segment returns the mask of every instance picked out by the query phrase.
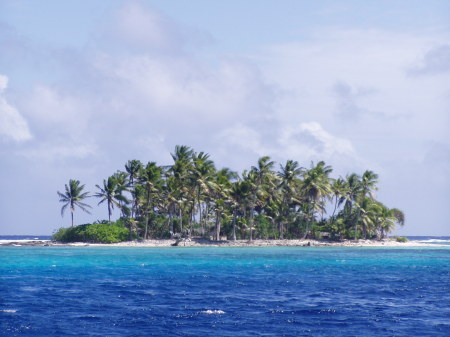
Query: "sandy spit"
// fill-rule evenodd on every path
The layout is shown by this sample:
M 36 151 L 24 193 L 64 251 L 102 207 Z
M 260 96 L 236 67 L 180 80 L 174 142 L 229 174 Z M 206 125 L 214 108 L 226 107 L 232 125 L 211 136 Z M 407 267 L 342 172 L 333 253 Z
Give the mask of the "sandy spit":
M 254 247 L 279 246 L 321 247 L 327 246 L 340 247 L 439 247 L 444 245 L 429 244 L 410 241 L 403 243 L 398 242 L 393 239 L 377 240 L 348 240 L 337 242 L 333 241 L 315 240 L 254 240 L 250 241 L 246 240 L 226 241 L 212 241 L 204 239 L 194 239 L 174 240 L 148 240 L 132 241 L 109 244 L 94 244 L 78 243 L 68 244 L 71 246 L 86 246 L 99 247 L 103 246 L 112 247 L 169 247 L 173 246 L 182 247 L 198 247 L 202 246 L 219 247 Z M 60 245 L 56 243 L 51 243 L 51 245 Z
M 447 245 L 429 244 L 410 241 L 403 243 L 398 242 L 394 239 L 374 240 L 347 240 L 341 241 L 311 240 L 263 240 L 259 239 L 250 241 L 246 240 L 226 241 L 214 241 L 198 238 L 176 240 L 175 239 L 159 240 L 139 240 L 108 244 L 88 243 L 81 242 L 77 243 L 63 243 L 48 241 L 37 241 L 0 243 L 0 246 L 30 246 L 75 247 L 84 247 L 88 246 L 93 247 L 170 247 L 174 246 L 181 247 L 254 247 L 279 246 L 317 247 L 331 246 L 332 247 L 450 247 Z

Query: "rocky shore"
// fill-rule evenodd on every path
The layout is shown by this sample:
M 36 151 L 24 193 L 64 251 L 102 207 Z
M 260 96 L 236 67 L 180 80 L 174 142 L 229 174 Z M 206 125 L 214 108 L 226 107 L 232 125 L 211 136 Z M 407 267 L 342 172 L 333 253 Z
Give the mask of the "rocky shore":
M 422 243 L 414 241 L 402 242 L 398 242 L 394 239 L 374 240 L 347 240 L 339 241 L 317 240 L 263 240 L 259 239 L 250 241 L 246 240 L 226 241 L 215 241 L 199 238 L 188 239 L 146 240 L 129 241 L 117 243 L 106 244 L 78 242 L 80 243 L 63 243 L 43 240 L 39 240 L 0 242 L 0 246 L 37 246 L 60 247 L 82 247 L 86 246 L 95 247 L 202 247 L 255 247 L 278 246 L 315 247 L 333 246 L 331 247 L 438 247 L 443 245 Z

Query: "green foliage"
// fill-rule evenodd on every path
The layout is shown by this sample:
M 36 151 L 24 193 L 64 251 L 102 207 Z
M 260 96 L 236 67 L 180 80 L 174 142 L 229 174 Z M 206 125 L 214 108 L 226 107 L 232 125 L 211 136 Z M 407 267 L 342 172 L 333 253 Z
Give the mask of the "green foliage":
M 57 230 L 52 236 L 52 240 L 60 242 L 83 242 L 85 241 L 85 237 L 84 235 L 86 227 L 90 225 L 88 224 L 84 224 L 86 225 L 81 225 L 73 227 L 65 228 L 63 227 Z
M 67 228 L 61 228 L 54 233 L 51 240 L 62 242 L 80 242 L 103 243 L 114 243 L 128 240 L 129 236 L 129 230 L 123 226 L 115 223 L 111 224 L 100 222 L 101 223 L 88 224 Z
M 274 239 L 278 237 L 278 235 L 277 231 L 275 227 L 269 218 L 261 214 L 255 218 L 255 225 L 256 235 L 254 235 L 258 238 L 265 239 Z
M 395 238 L 396 242 L 400 242 L 402 243 L 410 241 L 408 239 L 408 238 L 400 236 L 396 236 Z
M 378 175 L 368 170 L 361 175 L 353 173 L 339 178 L 331 177 L 332 167 L 323 162 L 311 163 L 310 168 L 302 168 L 296 160 L 289 160 L 276 171 L 274 162 L 267 156 L 261 157 L 255 166 L 238 174 L 227 168 L 217 169 L 207 153 L 197 152 L 187 146 L 176 146 L 172 155 L 173 165 L 161 166 L 152 161 L 145 165 L 136 159 L 125 163 L 125 171 L 117 171 L 100 185 L 96 185 L 98 191 L 93 195 L 108 207 L 108 220 L 71 229 L 63 228 L 54 233 L 54 239 L 61 241 L 117 242 L 129 238 L 168 238 L 175 235 L 215 237 L 218 241 L 221 235 L 239 239 L 265 238 L 270 239 L 290 239 L 324 237 L 340 239 L 383 239 L 399 225 L 404 226 L 405 216 L 401 210 L 388 207 L 376 200 L 374 193 L 377 189 Z M 73 212 L 75 207 L 87 210 L 90 206 L 81 202 L 90 195 L 83 191 L 84 186 L 75 180 L 70 180 L 63 193 L 57 192 L 63 204 L 62 211 L 70 208 L 73 225 Z M 113 226 L 110 220 L 115 207 L 121 212 L 121 218 Z
M 83 202 L 83 200 L 89 197 L 89 193 L 83 191 L 85 185 L 80 185 L 80 181 L 71 179 L 70 178 L 68 186 L 66 183 L 64 194 L 58 191 L 57 193 L 60 198 L 59 201 L 63 203 L 61 210 L 61 215 L 63 216 L 66 209 L 69 208 L 71 212 L 71 224 L 73 227 L 73 214 L 75 210 L 75 205 L 81 209 L 85 212 L 90 214 L 88 208 L 91 208 L 91 206 Z

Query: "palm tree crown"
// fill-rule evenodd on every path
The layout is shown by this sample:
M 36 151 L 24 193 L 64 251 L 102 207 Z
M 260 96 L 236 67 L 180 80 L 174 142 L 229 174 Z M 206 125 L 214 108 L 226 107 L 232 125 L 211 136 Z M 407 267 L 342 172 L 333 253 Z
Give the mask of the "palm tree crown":
M 119 185 L 117 180 L 114 176 L 110 176 L 108 179 L 103 181 L 103 188 L 96 184 L 96 186 L 100 191 L 95 194 L 95 196 L 101 199 L 98 204 L 99 205 L 106 201 L 108 208 L 108 219 L 111 224 L 111 220 L 112 210 L 116 207 L 121 208 L 128 203 L 128 199 L 122 195 L 123 187 Z
M 90 214 L 88 208 L 91 208 L 91 206 L 81 201 L 90 196 L 88 192 L 83 192 L 85 185 L 80 185 L 80 181 L 71 179 L 70 178 L 68 186 L 66 183 L 64 194 L 58 191 L 57 193 L 60 198 L 60 202 L 64 203 L 61 209 L 61 215 L 63 216 L 66 209 L 69 207 L 71 212 L 71 226 L 73 226 L 73 214 L 75 210 L 75 205 L 87 213 Z

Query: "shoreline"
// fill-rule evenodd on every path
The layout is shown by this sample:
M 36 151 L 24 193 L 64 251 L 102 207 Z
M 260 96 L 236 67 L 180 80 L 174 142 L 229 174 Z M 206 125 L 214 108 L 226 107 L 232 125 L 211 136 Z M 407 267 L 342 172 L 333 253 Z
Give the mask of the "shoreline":
M 450 247 L 450 245 L 425 243 L 414 241 L 402 242 L 398 242 L 394 239 L 372 240 L 348 240 L 340 241 L 318 240 L 284 239 L 286 240 L 272 240 L 256 239 L 251 241 L 247 240 L 225 241 L 214 241 L 198 238 L 180 240 L 172 239 L 139 240 L 114 243 L 88 243 L 84 242 L 66 243 L 56 242 L 48 240 L 32 240 L 22 241 L 0 242 L 0 247 L 6 247 L 10 246 L 19 247 L 24 246 L 41 247 L 147 247 L 151 248 L 166 247 L 272 247 L 362 247 Z

